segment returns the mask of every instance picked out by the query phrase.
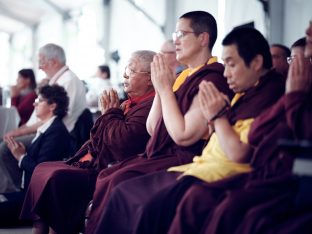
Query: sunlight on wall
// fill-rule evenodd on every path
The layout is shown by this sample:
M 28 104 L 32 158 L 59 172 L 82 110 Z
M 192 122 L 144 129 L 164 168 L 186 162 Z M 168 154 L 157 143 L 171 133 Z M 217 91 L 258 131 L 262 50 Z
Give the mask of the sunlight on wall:
M 8 68 L 10 64 L 10 54 L 9 39 L 9 35 L 5 33 L 0 33 L 0 49 L 1 53 L 0 60 L 0 69 L 1 73 L 0 78 L 0 86 L 2 87 L 8 85 L 10 81 L 9 76 L 9 72 L 10 70 Z

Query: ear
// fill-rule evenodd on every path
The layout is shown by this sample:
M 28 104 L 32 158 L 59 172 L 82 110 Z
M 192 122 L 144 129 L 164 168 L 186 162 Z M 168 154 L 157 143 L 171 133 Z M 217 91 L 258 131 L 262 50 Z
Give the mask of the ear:
M 148 77 L 148 83 L 147 81 L 148 86 L 154 87 L 153 86 L 153 82 L 152 84 L 151 76 Z
M 256 56 L 253 60 L 252 59 L 251 65 L 250 67 L 256 71 L 258 71 L 262 69 L 263 67 L 263 56 L 259 54 L 257 55 Z
M 199 37 L 201 40 L 201 46 L 206 47 L 208 46 L 210 39 L 210 37 L 208 33 L 206 32 L 204 32 L 200 34 Z
M 51 103 L 53 104 L 49 104 L 49 108 L 52 113 L 53 113 L 57 106 L 56 103 Z

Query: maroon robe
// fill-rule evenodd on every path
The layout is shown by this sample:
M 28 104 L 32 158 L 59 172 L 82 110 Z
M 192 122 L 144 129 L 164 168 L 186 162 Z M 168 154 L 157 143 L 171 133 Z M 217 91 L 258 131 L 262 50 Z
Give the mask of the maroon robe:
M 91 200 L 95 185 L 96 178 L 99 170 L 111 163 L 123 160 L 132 155 L 139 153 L 144 152 L 145 146 L 149 138 L 146 128 L 146 120 L 153 101 L 153 96 L 147 96 L 147 98 L 136 104 L 125 115 L 121 109 L 113 108 L 108 110 L 105 114 L 98 118 L 91 131 L 90 139 L 81 148 L 72 159 L 66 163 L 60 162 L 40 164 L 35 170 L 24 202 L 21 218 L 35 220 L 40 217 L 45 221 L 58 233 L 77 233 L 83 229 L 84 214 L 88 203 Z M 95 159 L 90 163 L 75 163 L 82 157 L 89 151 Z
M 176 216 L 172 224 L 170 233 L 187 233 L 182 230 L 188 230 L 188 232 L 198 232 L 203 225 L 205 233 L 255 233 L 266 225 L 260 225 L 286 211 L 290 212 L 293 208 L 294 198 L 297 186 L 291 175 L 291 170 L 294 157 L 285 151 L 281 151 L 276 142 L 281 138 L 296 139 L 307 139 L 311 140 L 312 134 L 311 128 L 307 128 L 312 115 L 311 95 L 299 92 L 295 92 L 284 96 L 267 112 L 262 114 L 253 124 L 249 136 L 250 143 L 254 145 L 256 149 L 252 158 L 252 165 L 255 169 L 252 173 L 235 177 L 228 181 L 224 180 L 216 185 L 203 184 L 194 186 L 185 194 L 178 207 Z M 182 221 L 193 216 L 193 222 L 186 223 Z M 206 222 L 203 224 L 204 220 L 196 219 L 196 217 L 206 217 Z M 272 221 L 271 221 L 268 229 L 273 228 Z
M 200 153 L 204 144 L 204 140 L 200 140 L 189 146 L 179 146 L 174 142 L 168 133 L 164 122 L 162 118 L 160 118 L 157 123 L 153 134 L 147 145 L 144 156 L 135 158 L 116 165 L 111 168 L 104 170 L 99 174 L 96 185 L 96 189 L 93 198 L 93 206 L 90 214 L 90 218 L 87 224 L 87 233 L 91 233 L 93 234 L 100 218 L 102 211 L 105 206 L 110 193 L 115 186 L 124 181 L 135 177 L 167 168 L 173 166 L 184 164 L 190 162 L 194 155 Z M 189 77 L 186 80 L 175 93 L 176 99 L 182 114 L 185 115 L 189 109 L 193 99 L 197 95 L 199 88 L 199 84 L 204 80 L 213 82 L 220 91 L 231 98 L 234 94 L 229 90 L 226 79 L 223 75 L 224 67 L 219 63 L 212 63 L 214 64 L 205 65 Z
M 177 182 L 178 173 L 170 173 L 163 171 L 161 172 L 139 177 L 128 181 L 121 184 L 115 188 L 109 201 L 103 212 L 99 227 L 96 233 L 146 233 L 153 234 L 166 233 L 175 212 L 175 209 L 179 200 L 187 189 L 193 184 L 201 183 L 201 181 L 192 176 L 187 176 Z M 231 107 L 228 114 L 229 122 L 233 125 L 239 120 L 254 118 L 260 114 L 264 110 L 275 103 L 281 97 L 284 92 L 284 80 L 277 76 L 275 72 L 268 72 L 266 75 L 260 78 L 258 86 L 250 89 Z
M 33 104 L 37 96 L 36 92 L 33 90 L 24 96 L 19 96 L 11 98 L 11 104 L 16 107 L 20 117 L 19 127 L 20 126 L 26 123 L 29 119 L 34 109 L 34 105 Z

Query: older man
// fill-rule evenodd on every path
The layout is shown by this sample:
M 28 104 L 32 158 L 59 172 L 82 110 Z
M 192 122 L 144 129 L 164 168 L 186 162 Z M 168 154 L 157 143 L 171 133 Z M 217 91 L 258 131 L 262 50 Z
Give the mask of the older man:
M 270 48 L 271 57 L 272 57 L 273 66 L 276 70 L 278 72 L 284 76 L 284 78 L 286 78 L 288 73 L 289 65 L 287 62 L 287 57 L 289 57 L 291 52 L 289 48 L 284 45 L 280 44 L 272 44 Z
M 63 121 L 68 131 L 71 132 L 78 118 L 86 107 L 87 107 L 86 102 L 85 88 L 82 82 L 66 65 L 66 57 L 63 48 L 55 44 L 47 44 L 40 48 L 38 57 L 39 61 L 39 68 L 45 72 L 49 85 L 56 84 L 64 87 L 69 97 L 69 103 L 68 114 L 64 117 Z M 8 180 L 6 184 L 0 188 L 0 192 L 8 192 L 16 190 L 19 186 L 21 182 L 19 178 L 21 173 L 18 167 L 16 159 L 11 154 L 6 145 L 2 142 L 0 145 L 0 175 L 0 184 L 2 184 L 3 180 L 8 177 L 7 172 L 14 181 Z M 24 125 L 6 134 L 4 138 L 13 137 L 18 137 L 17 140 L 22 142 L 26 145 L 30 144 L 35 135 L 37 128 L 42 125 L 42 122 L 36 118 L 35 112 L 34 111 L 29 121 Z
M 167 40 L 161 45 L 160 52 L 164 57 L 164 59 L 167 65 L 177 74 L 181 73 L 186 67 L 180 64 L 180 63 L 176 58 L 176 54 L 175 45 L 173 41 L 174 40 Z
M 144 51 L 137 51 L 132 54 L 124 73 L 124 90 L 130 98 L 120 105 L 116 90 L 104 91 L 100 101 L 100 107 L 102 114 L 97 120 L 92 129 L 90 138 L 73 157 L 66 163 L 61 162 L 41 164 L 35 171 L 26 197 L 22 214 L 22 218 L 34 220 L 34 233 L 46 230 L 50 225 L 57 233 L 77 233 L 82 230 L 85 210 L 89 201 L 91 200 L 98 172 L 102 169 L 127 159 L 132 156 L 143 152 L 149 136 L 146 129 L 146 120 L 151 107 L 155 92 L 150 77 L 150 64 L 153 60 L 154 52 L 142 50 Z

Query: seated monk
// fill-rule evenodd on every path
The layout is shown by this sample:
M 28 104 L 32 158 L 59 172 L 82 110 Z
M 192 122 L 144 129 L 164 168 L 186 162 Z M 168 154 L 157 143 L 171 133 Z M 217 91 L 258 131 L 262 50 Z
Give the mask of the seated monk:
M 286 92 L 277 103 L 255 120 L 252 126 L 248 137 L 255 150 L 251 157 L 251 165 L 254 169 L 253 172 L 236 177 L 231 180 L 224 180 L 212 185 L 205 183 L 192 186 L 184 196 L 179 205 L 169 233 L 198 233 L 201 228 L 203 233 L 309 233 L 312 222 L 311 205 L 298 209 L 295 204 L 295 198 L 297 193 L 298 183 L 291 174 L 294 159 L 294 155 L 284 151 L 277 145 L 280 138 L 296 140 L 312 140 L 312 132 L 309 126 L 312 115 L 311 95 L 312 91 L 312 67 L 311 63 L 312 51 L 312 22 L 306 32 L 306 43 L 305 50 L 299 47 L 305 46 L 298 40 L 292 47 L 292 59 L 286 83 Z
M 207 123 L 213 127 L 214 131 L 207 145 L 202 152 L 201 156 L 195 156 L 192 163 L 170 168 L 169 172 L 163 171 L 133 179 L 121 184 L 114 189 L 104 210 L 96 233 L 144 233 L 167 233 L 177 205 L 184 192 L 192 185 L 205 181 L 211 183 L 238 174 L 251 172 L 252 168 L 248 163 L 250 159 L 248 155 L 252 148 L 249 144 L 247 137 L 251 124 L 260 113 L 275 103 L 284 92 L 284 81 L 281 75 L 271 70 L 272 64 L 268 43 L 261 33 L 254 29 L 246 28 L 240 28 L 233 31 L 223 39 L 223 52 L 222 56 L 225 64 L 224 74 L 227 78 L 229 86 L 236 94 L 229 105 L 226 97 L 216 89 L 213 83 L 202 81 L 199 88 L 199 101 L 201 111 Z
M 149 135 L 146 129 L 146 120 L 152 104 L 155 92 L 150 77 L 150 66 L 155 52 L 142 50 L 132 53 L 124 74 L 124 90 L 130 98 L 120 105 L 116 90 L 104 91 L 99 101 L 102 114 L 95 123 L 90 133 L 90 138 L 79 150 L 74 157 L 65 162 L 46 163 L 42 164 L 35 170 L 26 196 L 21 215 L 21 219 L 29 219 L 34 221 L 33 233 L 47 233 L 49 225 L 55 231 L 59 233 L 77 233 L 83 229 L 84 213 L 87 206 L 92 197 L 98 172 L 102 169 L 124 160 L 134 155 L 144 152 L 145 146 L 149 138 Z

